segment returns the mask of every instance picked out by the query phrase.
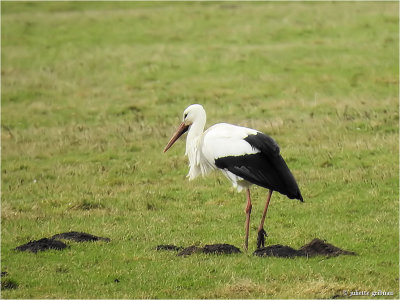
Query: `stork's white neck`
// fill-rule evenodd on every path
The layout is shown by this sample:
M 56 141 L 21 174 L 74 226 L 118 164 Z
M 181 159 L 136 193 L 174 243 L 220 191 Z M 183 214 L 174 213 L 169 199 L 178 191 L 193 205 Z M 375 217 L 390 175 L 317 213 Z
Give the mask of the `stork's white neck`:
M 203 133 L 206 121 L 206 114 L 202 106 L 198 105 L 191 105 L 188 110 L 188 119 L 193 122 L 189 128 L 186 143 L 186 155 L 188 156 L 190 169 L 187 178 L 188 176 L 190 181 L 200 175 L 204 175 L 213 169 L 211 164 L 210 164 L 204 159 L 202 151 Z M 185 119 L 187 114 L 185 110 Z
M 188 154 L 189 152 L 196 151 L 198 139 L 200 138 L 203 133 L 206 121 L 206 115 L 204 114 L 200 114 L 196 119 L 189 128 L 187 136 L 186 145 L 186 153 Z

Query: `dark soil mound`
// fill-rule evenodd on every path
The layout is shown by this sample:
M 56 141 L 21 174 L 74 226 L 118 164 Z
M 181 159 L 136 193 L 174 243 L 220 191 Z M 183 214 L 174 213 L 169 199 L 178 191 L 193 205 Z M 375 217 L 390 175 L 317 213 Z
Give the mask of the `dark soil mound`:
M 1 281 L 1 290 L 13 289 L 17 289 L 18 288 L 18 284 L 15 280 L 11 279 L 5 279 Z
M 205 245 L 203 248 L 203 253 L 210 254 L 226 254 L 239 253 L 241 252 L 240 249 L 232 245 L 226 244 L 213 244 L 211 245 Z
M 167 245 L 159 245 L 154 249 L 157 250 L 162 250 L 175 251 L 179 251 L 183 249 L 183 247 L 179 247 L 174 245 L 170 245 L 171 244 Z
M 57 234 L 53 236 L 52 235 L 52 239 L 63 239 L 72 240 L 78 242 L 98 241 L 100 241 L 99 240 L 108 242 L 111 240 L 108 238 L 100 237 L 90 234 L 82 232 L 78 232 L 73 231 Z
M 54 239 L 42 238 L 43 239 L 31 241 L 25 244 L 19 246 L 15 248 L 15 250 L 22 251 L 30 251 L 36 253 L 39 251 L 43 251 L 51 249 L 62 250 L 66 248 L 67 246 L 66 244 L 60 241 Z
M 1 287 L 0 285 L 1 290 L 12 289 L 16 289 L 18 287 L 18 283 L 15 280 L 11 279 L 4 279 L 2 278 L 8 276 L 8 272 L 4 271 L 2 271 L 1 274 L 1 279 L 2 277 L 1 283 Z
M 194 246 L 192 246 L 185 248 L 176 255 L 179 256 L 186 256 L 191 255 L 195 253 L 200 253 L 204 250 L 203 249 L 199 247 L 192 245 Z
M 292 248 L 288 246 L 274 245 L 262 248 L 256 250 L 253 254 L 254 255 L 262 257 L 268 256 L 283 257 L 295 257 L 300 256 L 311 257 L 319 255 L 322 256 L 329 256 L 329 257 L 341 255 L 356 255 L 356 253 L 350 251 L 344 250 L 323 241 L 319 239 L 314 239 L 309 243 L 303 246 L 298 250 Z
M 203 247 L 199 247 L 194 245 L 186 248 L 181 247 L 173 245 L 159 245 L 154 249 L 157 250 L 162 250 L 181 251 L 176 255 L 181 256 L 186 256 L 191 255 L 195 253 L 216 254 L 227 254 L 238 253 L 242 252 L 236 247 L 232 245 L 226 244 L 213 244 L 211 245 L 206 245 Z
M 309 257 L 317 255 L 329 256 L 348 255 L 356 255 L 356 253 L 354 252 L 349 251 L 341 249 L 331 244 L 325 242 L 319 239 L 313 239 L 311 242 L 301 247 L 299 250 L 303 252 L 305 256 L 309 256 Z
M 284 246 L 277 244 L 279 245 L 274 245 L 258 249 L 252 254 L 261 257 L 265 256 L 286 257 L 291 257 L 302 256 L 303 252 L 294 249 L 288 246 Z
M 87 233 L 71 231 L 72 232 L 67 232 L 54 235 L 50 238 L 43 238 L 39 240 L 31 241 L 25 244 L 19 246 L 15 248 L 15 250 L 22 251 L 30 251 L 35 253 L 39 251 L 43 251 L 51 249 L 62 250 L 68 246 L 63 242 L 58 239 L 63 239 L 72 240 L 77 242 L 98 241 L 100 240 L 108 242 L 110 241 L 110 239 L 96 236 Z

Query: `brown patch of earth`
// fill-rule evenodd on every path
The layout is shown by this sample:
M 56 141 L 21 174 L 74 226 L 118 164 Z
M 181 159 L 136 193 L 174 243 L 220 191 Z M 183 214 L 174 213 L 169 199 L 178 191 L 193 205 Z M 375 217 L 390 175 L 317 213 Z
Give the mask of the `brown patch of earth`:
M 263 257 L 269 256 L 289 258 L 287 257 L 296 257 L 300 256 L 304 257 L 323 256 L 327 256 L 329 257 L 341 255 L 356 255 L 356 253 L 339 248 L 320 239 L 314 239 L 307 244 L 303 246 L 298 250 L 292 248 L 288 246 L 276 245 L 261 248 L 254 251 L 253 255 Z
M 232 245 L 226 244 L 213 244 L 209 245 L 205 245 L 204 247 L 200 247 L 193 245 L 185 248 L 176 246 L 174 245 L 158 245 L 155 250 L 166 250 L 179 251 L 178 256 L 186 256 L 191 255 L 195 253 L 216 254 L 226 254 L 241 253 L 240 249 Z
M 58 250 L 62 250 L 69 247 L 63 242 L 59 240 L 62 239 L 71 240 L 77 242 L 100 241 L 104 241 L 109 242 L 110 240 L 109 238 L 105 238 L 92 235 L 87 233 L 71 231 L 72 232 L 67 232 L 54 235 L 50 238 L 44 238 L 37 240 L 30 241 L 27 243 L 19 246 L 14 249 L 20 251 L 29 251 L 35 253 L 39 251 L 43 251 L 53 249 Z
M 280 257 L 285 258 L 304 257 L 325 256 L 331 257 L 341 255 L 356 255 L 356 253 L 339 248 L 320 239 L 313 239 L 312 241 L 298 249 L 298 250 L 288 246 L 281 245 L 279 244 L 261 248 L 254 251 L 253 255 L 261 257 Z M 226 244 L 214 244 L 210 245 L 206 245 L 203 247 L 195 246 L 195 245 L 185 248 L 173 245 L 160 245 L 156 247 L 156 250 L 162 250 L 179 251 L 177 255 L 180 256 L 188 256 L 196 253 L 217 254 L 226 254 L 241 253 L 240 249 L 232 245 Z

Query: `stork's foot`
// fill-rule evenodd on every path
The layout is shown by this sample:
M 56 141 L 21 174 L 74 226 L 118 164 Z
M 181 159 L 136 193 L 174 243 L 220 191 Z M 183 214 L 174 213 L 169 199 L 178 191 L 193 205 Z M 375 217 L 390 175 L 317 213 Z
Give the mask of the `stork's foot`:
M 258 231 L 257 245 L 257 249 L 258 249 L 265 246 L 265 237 L 267 237 L 268 236 L 265 230 L 262 227 L 262 229 Z

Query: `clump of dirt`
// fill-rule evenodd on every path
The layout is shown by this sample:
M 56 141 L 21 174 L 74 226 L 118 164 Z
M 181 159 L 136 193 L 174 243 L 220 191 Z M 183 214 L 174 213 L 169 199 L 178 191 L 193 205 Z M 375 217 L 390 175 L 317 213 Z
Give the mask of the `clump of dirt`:
M 186 248 L 185 248 L 178 253 L 177 256 L 186 256 L 191 255 L 195 253 L 200 253 L 204 250 L 200 247 L 199 247 L 192 245 L 194 246 L 190 246 Z
M 226 244 L 213 244 L 209 245 L 205 245 L 204 247 L 199 247 L 194 245 L 184 248 L 179 246 L 171 245 L 159 245 L 154 249 L 159 250 L 167 250 L 178 251 L 180 252 L 176 255 L 179 256 L 186 256 L 191 255 L 195 253 L 216 254 L 224 254 L 241 253 L 240 249 L 232 245 Z
M 311 257 L 319 255 L 322 256 L 327 256 L 329 257 L 341 255 L 355 255 L 357 253 L 341 249 L 320 239 L 313 239 L 311 242 L 303 246 L 298 250 L 292 248 L 288 246 L 276 245 L 261 248 L 254 251 L 253 255 L 264 257 L 269 256 L 290 258 L 300 256 L 307 257 Z
M 210 254 L 226 254 L 239 253 L 241 252 L 240 249 L 232 245 L 226 244 L 213 244 L 211 245 L 205 245 L 203 248 L 203 253 Z
M 61 250 L 65 249 L 67 246 L 66 244 L 60 241 L 54 239 L 42 238 L 43 239 L 31 241 L 25 244 L 19 246 L 15 248 L 15 250 L 20 251 L 29 251 L 35 253 L 39 251 L 43 251 L 52 249 Z
M 57 234 L 52 236 L 52 239 L 63 239 L 72 240 L 76 242 L 80 242 L 97 241 L 103 241 L 108 242 L 111 240 L 108 238 L 100 237 L 90 234 L 82 232 L 70 231 L 72 232 L 68 232 Z
M 167 244 L 169 245 L 159 245 L 154 249 L 157 250 L 162 250 L 175 251 L 179 251 L 183 249 L 183 247 L 179 247 L 174 245 Z
M 100 240 L 108 242 L 111 240 L 108 238 L 100 237 L 89 234 L 88 233 L 71 231 L 72 232 L 67 232 L 54 235 L 50 238 L 43 238 L 39 240 L 35 240 L 19 246 L 14 249 L 20 251 L 29 251 L 35 253 L 39 251 L 43 251 L 53 249 L 62 250 L 68 247 L 65 243 L 59 240 L 60 239 L 73 240 L 71 241 L 79 242 L 98 241 Z
M 2 278 L 8 276 L 8 272 L 6 271 L 2 271 L 1 274 L 1 284 L 0 288 L 1 290 L 12 289 L 16 289 L 18 287 L 18 283 L 15 280 L 11 279 L 4 279 Z
M 11 279 L 3 279 L 5 280 L 1 280 L 1 290 L 12 289 L 16 289 L 18 288 L 18 284 L 15 280 Z
M 285 258 L 291 257 L 302 256 L 303 253 L 300 251 L 292 248 L 288 246 L 284 246 L 279 244 L 277 245 L 273 245 L 266 247 L 260 248 L 254 251 L 253 255 L 259 256 L 261 257 L 268 256 L 283 257 L 287 257 Z
M 344 250 L 337 247 L 322 240 L 318 239 L 313 239 L 311 242 L 303 246 L 299 249 L 300 251 L 304 252 L 305 256 L 309 256 L 309 257 L 317 255 L 329 256 L 348 255 L 356 255 L 356 253 L 351 251 Z
M 312 241 L 298 249 L 298 250 L 291 247 L 279 244 L 261 248 L 254 251 L 253 255 L 261 257 L 277 257 L 288 258 L 301 257 L 326 256 L 331 257 L 341 255 L 356 255 L 355 252 L 344 250 L 326 242 L 320 239 L 313 239 Z M 218 254 L 226 254 L 241 253 L 240 249 L 232 245 L 226 244 L 213 244 L 211 245 L 206 245 L 203 247 L 199 247 L 194 245 L 186 248 L 180 247 L 173 245 L 160 245 L 156 247 L 156 250 L 166 250 L 181 251 L 176 255 L 181 256 L 187 256 L 195 253 Z

